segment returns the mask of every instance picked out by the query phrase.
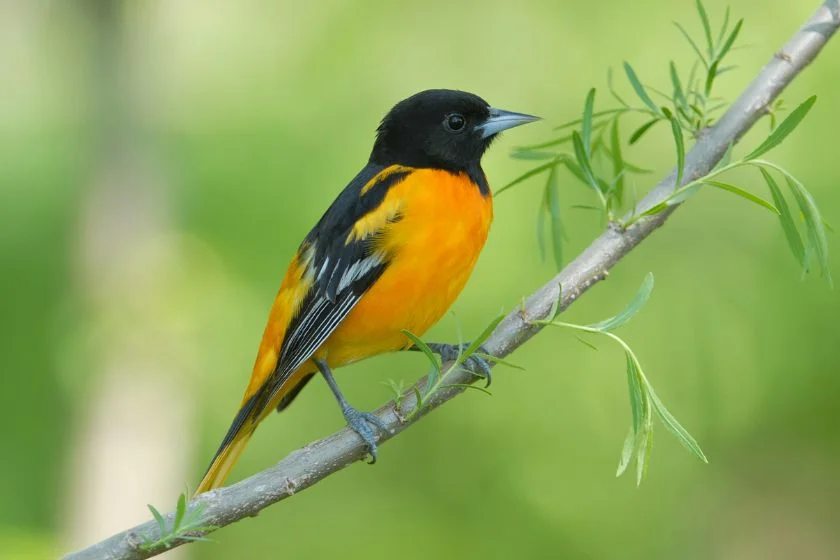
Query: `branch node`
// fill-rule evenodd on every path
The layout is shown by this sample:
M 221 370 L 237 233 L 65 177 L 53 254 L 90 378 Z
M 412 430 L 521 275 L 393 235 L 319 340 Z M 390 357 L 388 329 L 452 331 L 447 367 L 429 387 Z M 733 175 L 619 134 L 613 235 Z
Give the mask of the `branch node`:
M 782 60 L 786 62 L 791 63 L 793 62 L 793 59 L 791 55 L 782 51 L 779 51 L 775 53 L 774 57 L 777 59 Z
M 709 134 L 711 130 L 711 126 L 705 126 L 703 127 L 698 129 L 694 132 L 693 136 L 695 140 L 698 140 L 703 137 L 708 135 Z
M 135 551 L 141 550 L 141 548 L 145 541 L 135 532 L 132 531 L 127 534 L 125 540 L 126 544 L 130 550 Z
M 608 223 L 608 230 L 612 231 L 618 234 L 623 234 L 627 229 L 621 221 L 617 220 L 610 220 Z
M 395 401 L 392 410 L 395 417 L 400 424 L 405 424 L 407 419 L 402 410 L 402 406 Z
M 283 478 L 282 485 L 282 492 L 289 496 L 294 495 L 297 489 L 297 484 L 289 477 L 287 476 Z

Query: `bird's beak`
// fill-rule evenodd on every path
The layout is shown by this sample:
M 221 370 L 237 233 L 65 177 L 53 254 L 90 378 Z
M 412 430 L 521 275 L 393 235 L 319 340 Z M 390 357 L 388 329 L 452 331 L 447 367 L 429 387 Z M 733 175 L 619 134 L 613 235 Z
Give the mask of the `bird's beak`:
M 493 135 L 508 129 L 535 121 L 540 119 L 540 117 L 493 108 L 491 106 L 489 118 L 477 128 L 482 132 L 482 138 L 487 138 Z

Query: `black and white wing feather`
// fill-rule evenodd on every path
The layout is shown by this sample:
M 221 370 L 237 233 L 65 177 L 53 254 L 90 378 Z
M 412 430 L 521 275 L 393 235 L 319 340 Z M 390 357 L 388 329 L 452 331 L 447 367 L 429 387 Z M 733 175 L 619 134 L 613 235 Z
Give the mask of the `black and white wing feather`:
M 306 274 L 312 283 L 312 287 L 304 298 L 286 331 L 275 371 L 268 379 L 258 407 L 265 407 L 294 372 L 308 360 L 337 328 L 358 302 L 388 267 L 390 256 L 376 250 L 376 237 L 383 234 L 386 226 L 400 218 L 382 213 L 381 220 L 382 227 L 359 239 L 352 236 L 353 228 L 359 219 L 378 212 L 390 188 L 404 179 L 412 170 L 391 171 L 374 164 L 369 164 L 344 190 L 305 239 L 298 253 L 306 268 Z

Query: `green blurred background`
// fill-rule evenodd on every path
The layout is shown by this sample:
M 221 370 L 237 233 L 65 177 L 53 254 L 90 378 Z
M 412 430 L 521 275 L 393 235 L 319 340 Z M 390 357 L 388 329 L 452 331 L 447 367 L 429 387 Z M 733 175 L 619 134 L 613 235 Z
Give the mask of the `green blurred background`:
M 448 87 L 475 91 L 496 106 L 545 116 L 548 122 L 517 129 L 497 143 L 483 161 L 492 184 L 500 186 L 532 165 L 508 157 L 512 146 L 548 139 L 551 125 L 577 117 L 589 87 L 604 87 L 606 69 L 628 59 L 648 83 L 668 89 L 667 60 L 690 66 L 692 54 L 670 20 L 700 33 L 693 2 L 657 0 L 630 2 L 523 1 L 519 2 L 264 2 L 10 0 L 0 3 L 0 352 L 1 356 L 0 558 L 50 558 L 148 518 L 146 502 L 168 510 L 185 486 L 195 487 L 231 418 L 247 379 L 268 309 L 290 256 L 302 237 L 367 157 L 376 123 L 393 103 L 423 88 Z M 497 370 L 492 398 L 469 392 L 385 446 L 377 466 L 356 465 L 294 498 L 214 534 L 214 540 L 169 553 L 170 558 L 514 558 L 831 558 L 838 554 L 840 341 L 838 293 L 814 276 L 802 280 L 776 220 L 768 213 L 722 192 L 707 192 L 695 199 L 566 314 L 569 321 L 599 321 L 627 304 L 647 271 L 656 273 L 655 295 L 641 314 L 623 331 L 661 397 L 699 440 L 711 462 L 703 466 L 658 424 L 648 480 L 640 487 L 614 473 L 629 420 L 623 355 L 605 342 L 596 353 L 561 331 L 546 331 L 510 357 L 528 371 Z M 489 244 L 454 311 L 467 336 L 552 277 L 555 264 L 540 259 L 534 235 L 542 184 L 537 179 L 499 197 Z M 834 44 L 783 94 L 791 107 L 815 92 L 822 98 L 797 132 L 771 158 L 794 171 L 812 191 L 829 222 L 840 224 L 840 197 L 835 178 L 840 52 Z M 268 466 L 294 449 L 343 425 L 326 385 L 315 381 L 287 413 L 266 420 L 233 474 L 235 481 Z M 720 80 L 720 93 L 732 99 L 813 10 L 817 2 L 731 1 L 734 16 L 747 18 L 734 59 L 740 67 Z M 412 381 L 426 370 L 421 355 L 380 356 L 340 372 L 339 382 L 355 405 L 370 409 L 388 399 L 387 378 Z M 575 254 L 600 232 L 597 218 L 569 206 L 593 202 L 583 185 L 563 176 L 568 255 Z M 663 126 L 627 152 L 631 160 L 664 172 L 673 164 L 672 140 Z M 455 339 L 456 320 L 448 315 L 426 338 Z M 724 1 L 706 2 L 715 23 L 722 19 Z M 731 179 L 760 190 L 757 173 Z M 745 141 L 753 146 L 768 129 L 765 121 Z M 642 177 L 633 179 L 640 194 L 651 185 Z

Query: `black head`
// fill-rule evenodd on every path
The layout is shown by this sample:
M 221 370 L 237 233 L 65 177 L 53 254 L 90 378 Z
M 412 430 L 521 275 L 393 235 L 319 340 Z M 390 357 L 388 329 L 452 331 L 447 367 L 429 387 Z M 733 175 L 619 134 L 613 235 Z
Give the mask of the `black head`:
M 503 130 L 534 121 L 537 117 L 495 109 L 480 97 L 467 92 L 439 89 L 420 92 L 396 104 L 382 121 L 377 131 L 377 138 L 370 158 L 372 162 L 382 165 L 399 164 L 414 167 L 430 167 L 455 171 L 469 171 L 478 168 L 482 155 L 495 137 Z

